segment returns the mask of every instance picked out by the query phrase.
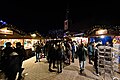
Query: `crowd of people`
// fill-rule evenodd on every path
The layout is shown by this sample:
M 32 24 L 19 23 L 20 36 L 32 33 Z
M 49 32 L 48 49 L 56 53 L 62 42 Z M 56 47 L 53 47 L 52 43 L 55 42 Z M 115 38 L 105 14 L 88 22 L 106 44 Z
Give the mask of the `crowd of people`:
M 48 55 L 47 58 L 47 59 L 49 63 L 49 71 L 53 71 L 51 67 L 51 64 L 53 64 L 53 68 L 54 68 L 58 68 L 58 72 L 59 74 L 59 70 L 60 68 L 60 72 L 62 72 L 63 64 L 67 64 L 70 65 L 72 61 L 72 63 L 74 63 L 74 59 L 77 58 L 79 59 L 80 69 L 80 73 L 83 73 L 84 70 L 86 65 L 85 66 L 86 62 L 86 59 L 88 56 L 89 60 L 89 64 L 93 65 L 93 66 L 96 70 L 96 75 L 100 75 L 98 73 L 98 63 L 97 65 L 98 58 L 98 54 L 97 49 L 98 45 L 96 45 L 92 42 L 87 45 L 83 43 L 78 43 L 75 41 L 53 41 L 49 42 L 49 47 L 47 55 Z M 57 67 L 55 65 L 56 62 L 57 64 Z M 58 66 L 59 64 L 61 66 L 59 67 Z
M 18 42 L 16 43 L 16 47 L 15 48 L 11 47 L 11 42 L 7 42 L 6 45 L 6 46 L 2 51 L 2 55 L 0 64 L 1 68 L 5 75 L 5 78 L 8 80 L 15 80 L 17 75 L 17 73 L 19 73 L 18 78 L 17 80 L 21 80 L 22 76 L 22 72 L 24 69 L 23 67 L 22 69 L 22 64 L 26 56 L 25 54 L 25 50 L 21 44 L 22 43 Z
M 74 41 L 69 41 L 55 40 L 51 40 L 53 41 L 48 41 L 44 44 L 40 42 L 39 41 L 34 44 L 33 46 L 35 49 L 35 53 L 36 59 L 35 63 L 38 62 L 40 62 L 40 59 L 44 57 L 45 59 L 45 56 L 49 64 L 49 70 L 50 72 L 55 71 L 50 67 L 57 68 L 58 71 L 56 72 L 60 73 L 62 72 L 63 64 L 65 64 L 70 65 L 72 61 L 74 64 L 74 59 L 76 55 L 75 53 L 77 50 L 77 43 Z M 57 63 L 57 67 L 56 65 Z
M 52 69 L 56 68 L 57 69 L 57 73 L 61 73 L 63 69 L 64 64 L 69 65 L 72 63 L 70 62 L 74 63 L 74 59 L 76 58 L 77 59 L 78 57 L 79 61 L 80 73 L 82 74 L 85 69 L 86 59 L 88 56 L 89 60 L 89 64 L 93 65 L 93 66 L 95 69 L 95 73 L 98 77 L 99 76 L 98 67 L 98 46 L 102 44 L 98 44 L 96 45 L 93 43 L 92 42 L 86 45 L 87 44 L 82 43 L 78 43 L 75 41 L 68 41 L 56 40 L 52 40 L 54 41 L 49 41 L 45 43 L 47 44 L 42 44 L 39 42 L 35 43 L 33 46 L 35 49 L 35 54 L 36 58 L 35 63 L 41 61 L 40 59 L 44 57 L 48 61 L 49 65 L 48 69 L 50 72 L 55 71 Z M 21 75 L 24 68 L 22 68 L 22 64 L 25 59 L 26 55 L 25 55 L 26 53 L 24 47 L 20 44 L 22 43 L 18 42 L 16 43 L 16 47 L 14 48 L 11 47 L 11 43 L 7 41 L 6 46 L 2 51 L 1 68 L 4 73 L 5 73 L 7 80 L 15 80 L 16 78 L 17 73 L 19 72 L 18 80 L 21 80 L 22 76 Z M 93 63 L 94 61 L 94 65 Z M 43 54 L 45 55 L 42 55 Z
M 82 43 L 77 43 L 76 41 L 72 41 L 71 40 L 67 41 L 50 41 L 45 45 L 47 49 L 44 49 L 48 51 L 45 51 L 47 55 L 47 59 L 49 63 L 49 71 L 51 72 L 54 70 L 50 67 L 52 66 L 53 68 L 59 68 L 57 70 L 58 73 L 61 73 L 63 68 L 64 64 L 70 65 L 72 61 L 73 64 L 74 63 L 74 59 L 77 58 L 79 58 L 80 66 L 80 72 L 82 73 L 84 70 L 85 66 L 86 58 L 88 54 L 88 52 L 87 45 Z M 55 65 L 55 63 L 57 63 L 57 67 Z M 91 56 L 92 58 L 92 55 Z M 91 61 L 91 58 L 90 59 Z M 53 66 L 52 65 L 53 63 Z

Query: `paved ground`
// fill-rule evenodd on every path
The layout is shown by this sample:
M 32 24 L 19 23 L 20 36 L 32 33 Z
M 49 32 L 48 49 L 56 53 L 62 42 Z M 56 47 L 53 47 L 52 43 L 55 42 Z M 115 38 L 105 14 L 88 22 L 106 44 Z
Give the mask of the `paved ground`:
M 25 69 L 23 72 L 24 80 L 99 80 L 97 79 L 102 80 L 102 77 L 101 76 L 99 77 L 93 74 L 94 70 L 93 71 L 93 66 L 87 63 L 89 62 L 87 60 L 86 64 L 86 68 L 83 74 L 81 74 L 83 75 L 79 74 L 79 63 L 77 59 L 75 59 L 75 63 L 70 64 L 72 65 L 66 66 L 64 67 L 63 72 L 59 74 L 55 72 L 49 72 L 48 69 L 48 63 L 47 63 L 45 58 L 41 59 L 41 62 L 35 63 L 35 57 L 33 57 L 29 59 L 25 61 L 24 60 L 23 66 Z M 120 74 L 115 74 L 118 76 L 120 76 Z M 105 80 L 110 80 L 109 78 Z
M 33 57 L 29 59 L 24 61 L 23 63 L 23 67 L 25 68 L 23 72 L 23 75 L 24 79 L 22 80 L 101 80 L 103 79 L 102 78 L 100 75 L 99 77 L 93 74 L 94 70 L 93 71 L 93 66 L 89 64 L 88 63 L 88 59 L 86 63 L 86 68 L 83 74 L 81 74 L 83 75 L 79 74 L 79 63 L 77 59 L 75 59 L 75 63 L 70 64 L 72 65 L 66 66 L 64 67 L 63 72 L 59 74 L 56 72 L 49 72 L 48 69 L 48 63 L 47 63 L 45 58 L 41 59 L 41 62 L 35 63 L 35 57 Z M 103 80 L 111 80 L 111 79 L 107 77 L 108 78 L 104 79 Z M 120 79 L 120 74 L 116 74 L 116 77 L 117 75 Z M 4 80 L 5 79 L 0 79 L 0 80 Z

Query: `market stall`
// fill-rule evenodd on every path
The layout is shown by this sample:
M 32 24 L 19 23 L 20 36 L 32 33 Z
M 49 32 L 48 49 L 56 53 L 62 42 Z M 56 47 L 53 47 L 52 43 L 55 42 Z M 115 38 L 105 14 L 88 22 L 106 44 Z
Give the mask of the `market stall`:
M 23 36 L 19 33 L 15 31 L 11 30 L 7 27 L 3 27 L 5 28 L 1 28 L 0 31 L 0 46 L 4 46 L 5 48 L 5 43 L 7 42 L 11 42 L 13 48 L 14 47 L 15 47 L 16 42 L 21 42 L 22 46 L 24 41 L 23 40 L 24 36 Z
M 39 33 L 33 33 L 36 35 L 28 34 L 27 34 L 19 30 L 12 28 L 6 27 L 2 27 L 4 28 L 0 28 L 0 45 L 1 47 L 5 47 L 5 43 L 7 42 L 11 42 L 13 48 L 14 48 L 16 43 L 18 42 L 22 42 L 21 43 L 24 47 L 26 51 L 27 56 L 30 57 L 30 56 L 35 54 L 31 53 L 34 51 L 33 44 L 37 42 L 38 41 L 43 41 L 41 39 L 41 35 L 37 34 Z
M 120 68 L 119 63 L 120 65 L 120 60 L 119 55 L 120 57 L 120 51 L 119 53 L 120 49 L 120 39 L 119 34 L 120 36 L 119 32 L 120 34 L 119 30 L 120 31 L 119 27 L 115 26 L 108 26 L 102 25 L 104 26 L 97 25 L 99 26 L 95 26 L 90 30 L 88 30 L 88 32 L 89 42 L 93 42 L 98 43 L 96 42 L 101 42 L 102 46 L 107 46 L 111 47 L 111 53 L 108 53 L 112 55 L 112 60 L 113 58 L 112 62 L 114 66 L 114 71 L 120 72 Z M 106 55 L 107 51 L 106 52 L 106 47 L 104 47 L 104 51 L 103 55 Z
M 71 37 L 72 41 L 76 41 L 77 43 L 81 43 L 81 42 L 85 44 L 88 44 L 88 38 L 86 37 Z

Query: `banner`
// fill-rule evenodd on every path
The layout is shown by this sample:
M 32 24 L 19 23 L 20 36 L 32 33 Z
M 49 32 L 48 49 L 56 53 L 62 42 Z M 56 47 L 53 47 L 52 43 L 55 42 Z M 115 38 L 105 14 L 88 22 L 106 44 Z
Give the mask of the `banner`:
M 67 30 L 68 28 L 68 20 L 65 20 L 64 23 L 64 30 Z

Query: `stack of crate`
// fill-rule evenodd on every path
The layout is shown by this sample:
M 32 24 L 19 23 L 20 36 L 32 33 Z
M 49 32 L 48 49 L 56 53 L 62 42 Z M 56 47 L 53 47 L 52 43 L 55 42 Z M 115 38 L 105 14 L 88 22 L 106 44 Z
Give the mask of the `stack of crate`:
M 114 58 L 112 52 L 112 48 L 108 46 L 105 46 L 105 73 L 108 74 L 112 79 L 114 76 L 114 62 L 113 64 Z
M 113 64 L 114 68 L 114 71 L 119 72 L 120 72 L 119 65 L 119 59 L 120 51 L 113 48 L 112 50 L 113 56 L 113 62 L 114 66 Z
M 107 46 L 99 46 L 98 49 L 99 50 L 98 53 L 99 54 L 98 57 L 98 66 L 99 64 L 98 68 L 99 66 L 99 72 L 102 76 L 103 73 L 103 78 L 106 79 L 108 77 L 110 77 L 112 80 L 114 76 L 114 68 L 113 70 L 114 65 L 113 62 L 114 58 L 112 52 L 112 48 Z
M 99 72 L 100 74 L 104 74 L 105 70 L 104 69 L 105 62 L 103 61 L 105 60 L 104 57 L 104 46 L 99 46 L 98 49 L 98 55 L 99 53 L 98 58 L 98 66 Z

